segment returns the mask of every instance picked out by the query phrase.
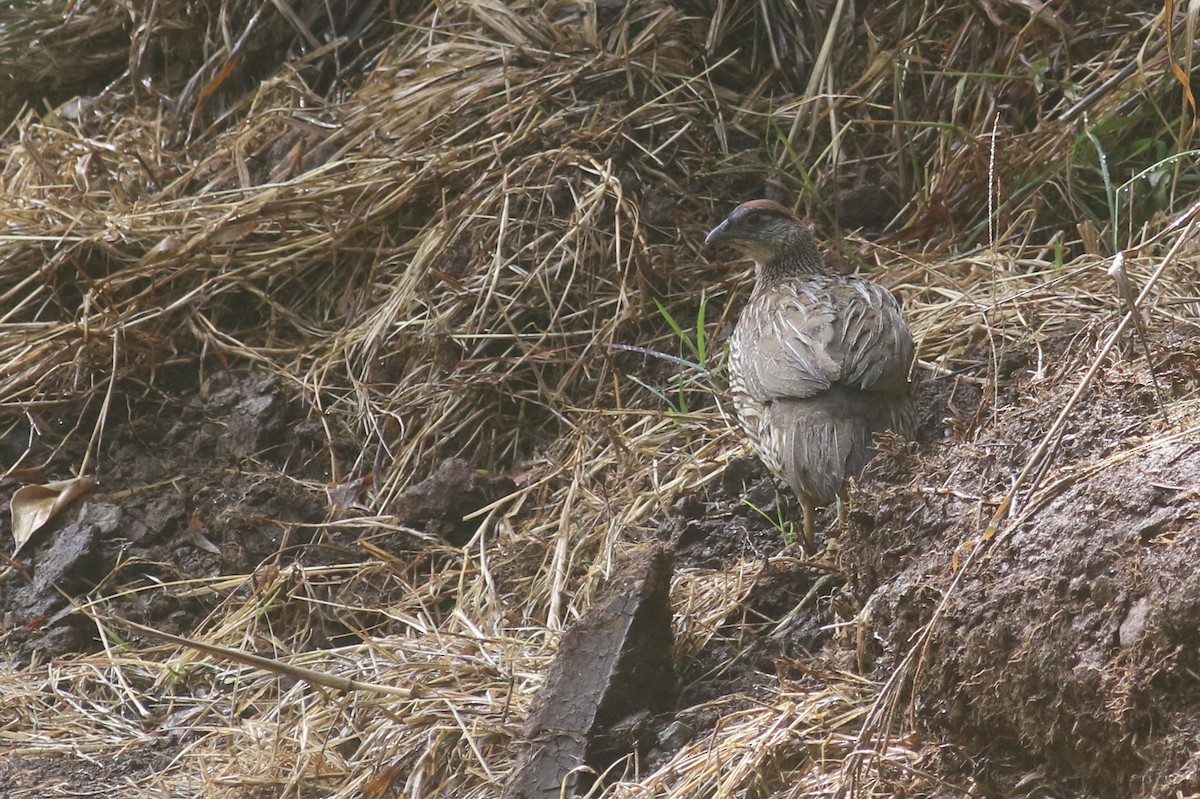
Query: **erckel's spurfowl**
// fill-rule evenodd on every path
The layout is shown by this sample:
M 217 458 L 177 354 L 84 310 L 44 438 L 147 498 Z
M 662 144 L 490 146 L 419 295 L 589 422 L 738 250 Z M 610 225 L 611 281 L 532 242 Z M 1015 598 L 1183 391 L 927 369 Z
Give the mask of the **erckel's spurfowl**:
M 706 250 L 717 244 L 728 244 L 756 264 L 756 281 L 752 296 L 742 311 L 730 342 L 729 363 L 733 400 L 743 428 L 766 467 L 790 484 L 802 503 L 804 546 L 814 551 L 814 507 L 831 503 L 843 494 L 846 478 L 859 473 L 874 453 L 873 435 L 890 430 L 910 438 L 914 429 L 914 407 L 908 374 L 915 350 L 899 303 L 887 288 L 862 278 L 829 272 L 808 228 L 781 204 L 756 199 L 739 206 L 705 238 Z

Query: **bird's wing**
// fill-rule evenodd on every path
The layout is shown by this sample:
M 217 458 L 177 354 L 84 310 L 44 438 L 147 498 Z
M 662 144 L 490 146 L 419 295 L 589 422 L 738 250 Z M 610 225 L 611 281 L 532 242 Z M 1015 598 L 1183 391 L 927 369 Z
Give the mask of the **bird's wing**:
M 822 280 L 807 279 L 775 285 L 753 298 L 743 314 L 735 335 L 734 345 L 745 350 L 753 349 L 759 357 L 743 358 L 743 382 L 748 393 L 762 400 L 813 397 L 837 383 L 865 391 L 903 392 L 913 353 L 913 343 L 898 303 L 885 287 L 856 279 L 824 276 Z
M 844 385 L 866 391 L 899 393 L 905 391 L 914 354 L 914 343 L 900 306 L 893 294 L 881 285 L 858 279 L 849 279 L 839 285 L 832 294 L 838 322 L 831 343 L 842 364 L 842 381 Z

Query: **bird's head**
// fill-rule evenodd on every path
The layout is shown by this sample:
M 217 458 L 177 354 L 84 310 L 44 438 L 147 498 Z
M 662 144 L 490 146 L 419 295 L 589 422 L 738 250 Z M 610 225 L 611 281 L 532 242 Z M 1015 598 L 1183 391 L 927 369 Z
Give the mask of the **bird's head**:
M 823 261 L 809 227 L 780 204 L 769 200 L 752 200 L 736 207 L 724 221 L 708 234 L 704 243 L 706 250 L 711 251 L 718 245 L 729 245 L 745 257 L 754 261 L 762 275 L 764 271 L 781 274 L 822 271 Z

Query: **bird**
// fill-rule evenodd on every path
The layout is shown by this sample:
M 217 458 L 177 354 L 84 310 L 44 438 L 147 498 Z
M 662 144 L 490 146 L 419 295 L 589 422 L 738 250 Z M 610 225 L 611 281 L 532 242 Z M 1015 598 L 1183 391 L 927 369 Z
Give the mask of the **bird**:
M 745 434 L 765 466 L 792 488 L 802 504 L 804 548 L 815 553 L 815 509 L 842 499 L 848 476 L 857 476 L 874 454 L 874 435 L 888 430 L 910 439 L 915 431 L 915 410 L 910 371 L 916 349 L 900 303 L 888 288 L 858 276 L 835 273 L 827 267 L 810 227 L 780 203 L 759 198 L 739 205 L 704 240 L 705 251 L 712 254 L 719 245 L 728 245 L 756 265 L 753 292 L 741 312 L 729 342 L 728 363 L 732 400 Z

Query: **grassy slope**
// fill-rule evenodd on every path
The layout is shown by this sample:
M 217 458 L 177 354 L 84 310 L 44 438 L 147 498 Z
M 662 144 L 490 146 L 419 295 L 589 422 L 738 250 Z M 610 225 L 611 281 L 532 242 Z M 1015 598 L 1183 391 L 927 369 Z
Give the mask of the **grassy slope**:
M 1040 345 L 1090 328 L 1101 342 L 1116 328 L 1120 298 L 1105 271 L 1118 247 L 1134 287 L 1154 285 L 1144 306 L 1159 329 L 1195 322 L 1196 277 L 1183 265 L 1196 216 L 1190 128 L 1160 20 L 1138 3 L 1049 5 L 1033 16 L 1021 4 L 957 5 L 901 1 L 831 20 L 836 3 L 644 3 L 629 6 L 472 2 L 404 6 L 397 21 L 349 7 L 330 20 L 316 3 L 299 29 L 269 9 L 229 0 L 218 17 L 197 4 L 166 9 L 100 2 L 82 5 L 66 26 L 47 3 L 4 9 L 3 49 L 17 53 L 37 39 L 45 67 L 7 78 L 29 105 L 6 105 L 0 180 L 0 399 L 11 436 L 27 432 L 27 407 L 78 414 L 69 470 L 104 469 L 105 395 L 148 380 L 165 361 L 255 367 L 279 374 L 327 434 L 325 480 L 336 484 L 373 472 L 377 490 L 362 517 L 331 519 L 344 531 L 366 535 L 388 523 L 398 495 L 452 454 L 522 478 L 517 497 L 480 517 L 486 545 L 445 551 L 443 573 L 405 586 L 386 611 L 405 632 L 358 645 L 297 655 L 299 664 L 401 685 L 412 675 L 453 689 L 470 714 L 439 700 L 354 699 L 347 705 L 247 670 L 232 689 L 257 721 L 205 726 L 152 785 L 234 796 L 253 780 L 316 796 L 385 795 L 388 784 L 442 796 L 492 796 L 510 764 L 506 747 L 559 631 L 585 608 L 621 550 L 651 535 L 676 500 L 714 485 L 740 446 L 721 392 L 719 339 L 745 296 L 746 276 L 698 258 L 704 229 L 739 199 L 771 193 L 805 209 L 844 259 L 872 272 L 902 295 L 921 350 L 918 371 L 931 380 L 957 379 L 997 395 L 1009 353 L 1035 351 L 1041 379 L 1092 385 L 1106 374 L 1057 373 L 1040 359 Z M 843 764 L 881 687 L 848 672 L 819 685 L 778 685 L 773 702 L 730 716 L 714 744 L 750 756 L 719 769 L 706 738 L 642 782 L 681 795 L 832 792 L 850 777 Z M 51 717 L 71 733 L 54 746 L 121 747 L 137 738 L 111 711 L 139 714 L 137 696 L 162 692 L 170 674 L 195 656 L 136 647 L 54 667 L 89 704 L 58 706 Z M 754 560 L 680 572 L 676 592 L 681 659 L 700 651 L 752 583 Z M 196 637 L 255 650 L 267 634 L 254 622 L 266 584 L 248 599 L 231 595 Z M 44 665 L 5 677 L 7 729 L 37 727 L 50 674 Z M 997 481 L 999 500 L 1031 496 L 1042 458 L 1034 446 Z M 313 603 L 299 626 L 272 631 L 272 647 L 300 641 L 328 608 Z M 999 402 L 945 446 L 970 448 L 1005 406 Z M 1194 420 L 1194 394 L 1173 396 L 1175 426 Z M 75 70 L 74 54 L 102 39 L 108 55 Z M 704 306 L 706 357 L 688 348 Z M 200 689 L 178 685 L 180 706 L 204 706 Z M 868 238 L 839 236 L 838 220 L 870 228 Z M 329 573 L 350 584 L 376 561 Z M 991 514 L 982 507 L 965 536 L 982 534 Z M 817 743 L 828 747 L 814 767 L 799 757 Z M 1034 431 L 1052 445 L 1063 431 L 1048 424 Z M 908 763 L 902 745 L 886 757 Z

